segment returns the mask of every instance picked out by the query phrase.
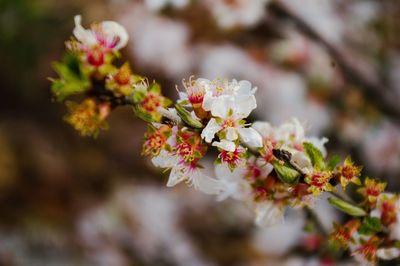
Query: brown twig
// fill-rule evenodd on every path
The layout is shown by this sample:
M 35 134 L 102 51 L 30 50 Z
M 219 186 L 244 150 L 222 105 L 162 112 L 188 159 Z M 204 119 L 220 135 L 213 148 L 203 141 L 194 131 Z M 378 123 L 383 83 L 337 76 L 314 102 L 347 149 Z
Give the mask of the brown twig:
M 104 82 L 94 82 L 93 87 L 92 89 L 87 92 L 87 96 L 93 97 L 101 101 L 107 102 L 110 103 L 113 108 L 119 106 L 134 105 L 132 101 L 129 97 L 123 96 L 115 96 L 112 91 L 107 90 L 105 87 Z
M 344 76 L 347 81 L 356 85 L 363 91 L 367 99 L 374 103 L 378 109 L 396 122 L 400 123 L 400 109 L 398 104 L 393 97 L 387 94 L 389 90 L 364 77 L 360 72 L 352 67 L 347 61 L 339 50 L 314 30 L 312 26 L 308 25 L 305 21 L 290 10 L 282 3 L 278 1 L 273 1 L 269 7 L 269 11 L 279 17 L 289 20 L 295 24 L 301 32 L 312 40 L 322 45 L 336 62 L 340 69 L 341 69 Z

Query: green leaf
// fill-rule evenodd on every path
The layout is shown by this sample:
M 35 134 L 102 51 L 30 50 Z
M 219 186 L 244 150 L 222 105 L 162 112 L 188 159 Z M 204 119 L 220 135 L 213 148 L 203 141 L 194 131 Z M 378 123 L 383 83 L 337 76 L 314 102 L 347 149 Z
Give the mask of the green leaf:
M 154 82 L 155 83 L 150 84 L 148 90 L 157 94 L 160 94 L 161 92 L 161 88 L 159 84 Z
M 352 216 L 360 217 L 362 216 L 366 216 L 367 214 L 365 210 L 359 207 L 353 205 L 349 203 L 338 198 L 328 198 L 328 202 L 335 207 L 340 210 Z
M 371 235 L 376 233 L 380 231 L 382 226 L 379 218 L 375 217 L 366 217 L 360 227 L 358 231 L 361 235 Z
M 146 94 L 146 92 L 141 90 L 134 90 L 133 93 L 132 97 L 132 101 L 137 104 L 138 103 L 139 103 L 145 98 Z
M 331 170 L 335 169 L 336 166 L 340 163 L 341 159 L 339 155 L 333 155 L 328 162 L 328 169 Z
M 194 128 L 200 129 L 204 128 L 203 124 L 198 120 L 192 117 L 191 113 L 185 109 L 182 105 L 176 103 L 175 108 L 176 109 L 178 114 L 185 123 Z
M 62 101 L 66 98 L 74 94 L 82 93 L 88 89 L 91 85 L 89 78 L 85 74 L 79 60 L 75 55 L 71 54 L 66 54 L 61 62 L 53 62 L 53 68 L 58 75 L 60 79 L 52 79 L 52 84 L 51 89 L 58 101 Z
M 150 114 L 146 112 L 141 111 L 137 106 L 134 106 L 132 107 L 136 116 L 141 119 L 147 122 L 155 122 L 151 114 Z
M 272 163 L 274 167 L 274 169 L 283 183 L 293 184 L 297 183 L 301 175 L 298 171 L 293 168 L 287 163 L 282 164 L 278 161 L 276 161 Z
M 320 150 L 313 145 L 312 143 L 308 142 L 304 142 L 303 145 L 306 155 L 308 156 L 311 161 L 312 165 L 318 170 L 324 170 L 325 168 L 325 164 L 323 156 Z

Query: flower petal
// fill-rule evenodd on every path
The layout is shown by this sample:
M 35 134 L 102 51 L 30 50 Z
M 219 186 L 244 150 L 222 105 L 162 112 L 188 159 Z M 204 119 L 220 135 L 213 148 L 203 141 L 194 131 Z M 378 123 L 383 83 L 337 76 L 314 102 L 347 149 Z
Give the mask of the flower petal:
M 273 203 L 271 202 L 264 202 L 256 204 L 255 209 L 256 214 L 255 223 L 260 226 L 271 226 L 278 223 L 282 223 L 283 221 L 283 210 Z
M 217 122 L 214 118 L 210 119 L 210 120 L 207 125 L 203 130 L 201 134 L 201 136 L 207 143 L 211 143 L 216 133 L 220 131 L 222 128 Z
M 244 118 L 248 117 L 252 110 L 253 110 L 257 107 L 256 100 L 254 96 L 255 95 L 239 95 L 241 96 L 236 96 L 234 99 L 234 116 L 237 118 Z
M 273 136 L 273 132 L 274 130 L 271 125 L 267 122 L 263 122 L 257 121 L 258 122 L 254 122 L 251 127 L 255 129 L 258 133 L 260 133 L 262 137 L 271 137 Z
M 229 127 L 227 128 L 226 129 L 226 138 L 230 141 L 236 140 L 238 137 L 238 135 L 236 129 L 237 128 Z
M 215 141 L 211 145 L 219 148 L 230 152 L 234 152 L 236 148 L 236 145 L 231 141 L 229 141 L 224 139 L 219 142 Z
M 199 170 L 196 170 L 191 176 L 191 183 L 193 184 L 194 188 L 199 190 L 207 194 L 218 194 L 221 192 L 222 188 L 221 182 L 218 180 L 210 177 L 206 175 Z
M 205 96 L 204 94 L 202 106 L 205 111 L 210 111 L 213 104 L 217 97 L 212 96 L 212 92 L 210 91 L 206 91 Z
M 240 136 L 243 142 L 244 142 L 251 147 L 255 148 L 262 147 L 263 143 L 262 142 L 262 138 L 261 136 L 255 129 L 251 128 L 241 128 L 237 129 Z
M 291 162 L 298 166 L 304 173 L 312 173 L 313 171 L 313 167 L 311 161 L 307 155 L 303 152 L 298 151 L 294 149 L 286 149 L 292 154 L 291 158 Z
M 166 186 L 168 187 L 172 187 L 179 183 L 188 178 L 188 171 L 185 166 L 176 165 L 176 166 L 171 169 L 170 175 Z
M 229 111 L 234 109 L 235 104 L 234 99 L 234 97 L 227 95 L 222 95 L 224 96 L 219 96 L 212 104 L 211 108 L 211 112 L 213 116 L 223 118 L 227 118 L 228 116 Z
M 226 164 L 217 164 L 215 167 L 215 172 L 216 176 L 220 182 L 221 186 L 221 191 L 217 198 L 218 202 L 230 197 L 237 199 L 241 199 L 243 200 L 248 197 L 251 193 L 250 188 L 248 184 L 245 180 L 244 177 L 248 169 L 244 166 L 236 167 L 232 172 Z
M 73 33 L 76 39 L 85 45 L 91 46 L 97 44 L 97 39 L 95 35 L 91 30 L 85 29 L 82 27 L 81 22 L 82 18 L 81 15 L 76 15 L 74 18 L 75 23 L 75 27 L 73 31 Z
M 102 31 L 103 34 L 109 44 L 113 43 L 114 46 L 108 48 L 113 48 L 117 50 L 118 50 L 126 46 L 129 38 L 129 36 L 126 30 L 123 26 L 118 23 L 114 21 L 105 21 L 101 23 Z
M 376 254 L 377 254 L 378 257 L 384 260 L 391 260 L 400 256 L 400 249 L 394 247 L 392 248 L 382 248 L 378 249 Z
M 154 165 L 154 166 L 164 168 L 170 168 L 176 165 L 178 162 L 179 161 L 177 156 L 171 154 L 165 150 L 161 150 L 161 151 L 158 156 L 153 157 L 151 160 Z
M 243 95 L 250 94 L 254 94 L 256 92 L 257 88 L 258 87 L 253 88 L 250 82 L 246 80 L 243 80 L 239 81 L 239 88 L 237 92 L 239 94 Z

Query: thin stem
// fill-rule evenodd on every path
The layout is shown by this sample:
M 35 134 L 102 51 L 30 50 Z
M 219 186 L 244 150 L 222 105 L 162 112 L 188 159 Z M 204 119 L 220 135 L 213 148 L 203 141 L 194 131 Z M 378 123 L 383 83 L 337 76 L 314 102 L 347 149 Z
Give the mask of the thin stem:
M 386 93 L 388 90 L 375 82 L 365 77 L 349 63 L 345 55 L 336 47 L 319 34 L 314 28 L 307 23 L 300 17 L 293 12 L 284 4 L 278 1 L 275 1 L 270 4 L 269 11 L 282 18 L 287 19 L 294 23 L 303 34 L 318 43 L 325 48 L 330 55 L 336 62 L 340 68 L 346 80 L 359 86 L 359 88 L 369 100 L 377 106 L 381 112 L 392 118 L 392 120 L 399 123 L 400 121 L 400 109 L 396 101 L 397 97 Z
M 110 103 L 113 107 L 129 105 L 133 106 L 134 104 L 130 97 L 124 96 L 115 96 L 112 91 L 107 90 L 104 85 L 104 82 L 94 82 L 93 88 L 89 91 L 87 93 L 88 96 L 94 97 L 102 101 L 105 101 Z

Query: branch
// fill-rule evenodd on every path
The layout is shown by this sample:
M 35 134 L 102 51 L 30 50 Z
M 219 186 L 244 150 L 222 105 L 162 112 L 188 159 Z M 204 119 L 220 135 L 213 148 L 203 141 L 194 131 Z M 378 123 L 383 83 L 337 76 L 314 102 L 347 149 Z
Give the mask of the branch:
M 384 94 L 389 90 L 363 77 L 361 73 L 350 65 L 340 51 L 333 45 L 326 40 L 301 18 L 289 10 L 284 4 L 274 0 L 269 7 L 269 11 L 282 18 L 289 20 L 295 24 L 302 33 L 325 48 L 332 58 L 334 58 L 337 64 L 341 69 L 344 76 L 347 81 L 359 86 L 364 93 L 367 99 L 374 103 L 379 110 L 394 120 L 395 122 L 400 123 L 400 110 L 399 106 L 389 94 Z
M 112 106 L 114 108 L 118 106 L 134 105 L 133 101 L 128 97 L 124 96 L 115 96 L 113 92 L 109 90 L 106 89 L 105 86 L 104 82 L 95 82 L 94 80 L 93 88 L 87 92 L 87 96 L 93 97 L 101 101 L 109 102 Z

